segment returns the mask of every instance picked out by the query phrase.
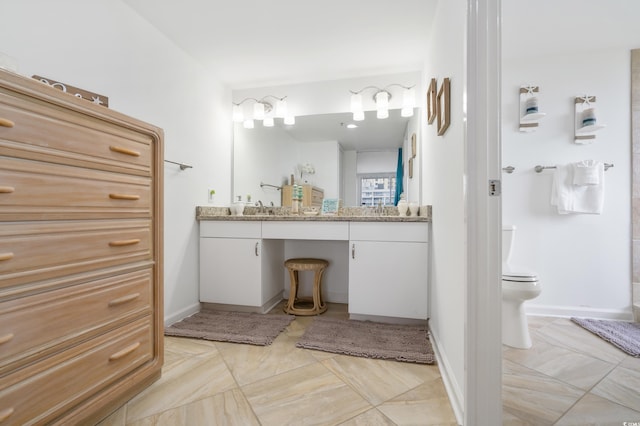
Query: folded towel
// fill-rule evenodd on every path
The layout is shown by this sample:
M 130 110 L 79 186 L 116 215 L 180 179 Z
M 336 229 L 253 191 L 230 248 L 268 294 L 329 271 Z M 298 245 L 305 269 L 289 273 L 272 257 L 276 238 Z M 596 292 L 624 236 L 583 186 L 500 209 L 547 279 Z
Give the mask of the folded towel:
M 556 206 L 559 214 L 569 214 L 572 200 L 572 187 L 570 178 L 571 174 L 571 167 L 566 165 L 555 165 L 556 168 L 553 177 L 551 196 L 551 205 Z
M 603 163 L 592 160 L 585 160 L 573 164 L 573 184 L 581 186 L 584 185 L 599 185 L 600 181 L 600 169 L 605 167 Z
M 574 185 L 574 169 L 573 165 L 558 165 L 554 174 L 551 195 L 551 204 L 556 207 L 559 214 L 579 213 L 596 214 L 602 214 L 604 203 L 604 164 L 597 168 L 597 176 L 599 184 L 581 185 Z

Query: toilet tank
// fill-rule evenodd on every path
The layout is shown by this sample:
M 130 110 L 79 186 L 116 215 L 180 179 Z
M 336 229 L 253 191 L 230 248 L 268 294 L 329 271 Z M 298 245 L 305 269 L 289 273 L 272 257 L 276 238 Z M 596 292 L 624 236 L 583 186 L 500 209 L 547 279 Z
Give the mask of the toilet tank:
M 513 243 L 515 236 L 516 227 L 513 225 L 503 225 L 502 230 L 502 261 L 503 265 L 509 263 L 510 261 L 512 251 Z

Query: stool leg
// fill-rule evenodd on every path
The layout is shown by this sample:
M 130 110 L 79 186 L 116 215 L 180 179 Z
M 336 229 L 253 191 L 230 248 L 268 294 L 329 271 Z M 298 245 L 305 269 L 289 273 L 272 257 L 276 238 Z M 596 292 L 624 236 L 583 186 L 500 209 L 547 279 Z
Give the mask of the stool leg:
M 298 282 L 298 272 L 289 268 L 290 282 L 290 291 L 289 298 L 287 304 L 285 308 L 285 312 L 290 313 L 294 313 L 294 305 L 297 298 Z
M 326 305 L 323 300 L 322 295 L 322 290 L 321 285 L 322 277 L 325 269 L 321 269 L 316 272 L 314 282 L 313 290 L 313 294 L 314 310 L 317 315 L 325 311 L 326 311 Z

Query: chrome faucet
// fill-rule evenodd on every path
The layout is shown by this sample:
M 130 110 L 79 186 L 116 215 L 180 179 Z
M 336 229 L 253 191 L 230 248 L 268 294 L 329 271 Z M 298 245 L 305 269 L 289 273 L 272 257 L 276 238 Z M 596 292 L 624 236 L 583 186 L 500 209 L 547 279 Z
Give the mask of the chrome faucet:
M 259 206 L 259 213 L 265 213 L 265 208 L 261 200 L 259 200 L 256 202 L 256 206 Z

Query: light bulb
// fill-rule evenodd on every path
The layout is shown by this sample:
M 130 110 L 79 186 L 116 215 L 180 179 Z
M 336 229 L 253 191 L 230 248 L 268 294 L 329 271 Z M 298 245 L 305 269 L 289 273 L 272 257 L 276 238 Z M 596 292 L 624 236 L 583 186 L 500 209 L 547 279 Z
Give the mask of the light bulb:
M 403 93 L 403 105 L 401 111 L 401 117 L 409 117 L 413 116 L 413 111 L 415 104 L 415 92 L 414 88 L 406 88 Z
M 263 120 L 265 116 L 265 111 L 264 104 L 260 102 L 256 102 L 253 107 L 253 113 L 254 117 L 252 117 L 256 120 Z
M 254 123 L 253 119 L 248 119 L 243 121 L 243 127 L 249 129 L 253 129 L 254 127 Z
M 233 107 L 233 121 L 238 123 L 243 121 L 244 120 L 242 107 L 243 106 L 234 104 Z
M 362 95 L 358 93 L 355 93 L 351 95 L 351 112 L 356 113 L 362 112 L 363 110 L 362 99 Z
M 379 91 L 375 96 L 377 112 L 377 118 L 382 119 L 388 117 L 389 93 L 385 91 Z
M 287 114 L 287 103 L 285 99 L 281 99 L 276 102 L 275 112 L 275 116 L 279 118 L 284 118 Z
M 401 110 L 401 116 L 404 117 L 409 117 L 413 116 L 413 108 L 411 107 L 403 107 Z
M 263 121 L 263 126 L 266 127 L 273 127 L 274 125 L 274 118 L 272 117 L 265 117 Z

